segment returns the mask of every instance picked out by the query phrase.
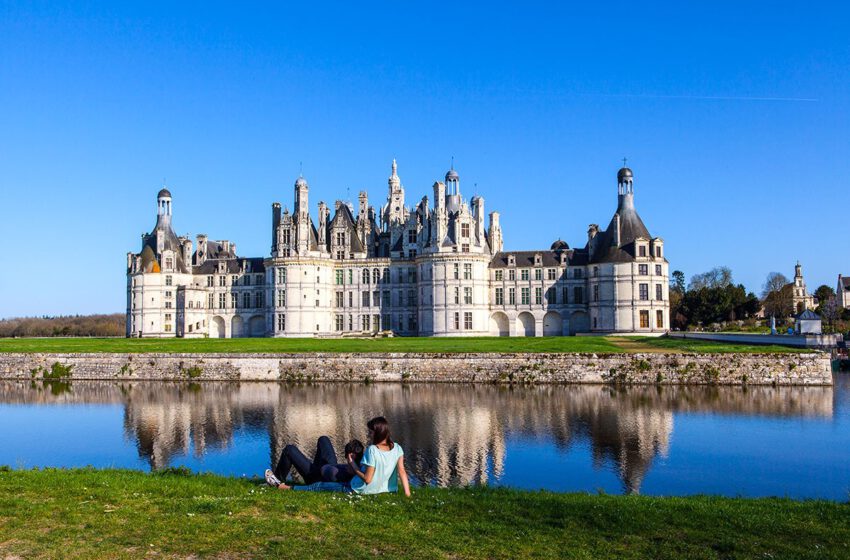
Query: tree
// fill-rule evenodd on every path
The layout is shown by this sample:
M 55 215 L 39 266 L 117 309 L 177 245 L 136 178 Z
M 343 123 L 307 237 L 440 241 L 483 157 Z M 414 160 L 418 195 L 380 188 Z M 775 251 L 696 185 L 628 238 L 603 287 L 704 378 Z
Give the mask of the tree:
M 821 285 L 815 290 L 814 295 L 818 301 L 818 308 L 820 309 L 832 298 L 836 295 L 835 290 L 831 287 L 827 285 Z
M 688 290 L 699 290 L 703 288 L 724 288 L 732 284 L 732 270 L 725 266 L 721 266 L 714 268 L 707 272 L 695 275 L 691 279 Z
M 770 272 L 763 287 L 762 295 L 764 308 L 767 315 L 779 318 L 787 317 L 793 314 L 793 287 L 787 277 L 778 272 Z
M 838 306 L 837 299 L 833 296 L 826 300 L 822 300 L 819 305 L 821 318 L 826 322 L 830 328 L 840 316 L 840 310 Z M 829 286 L 820 286 L 824 288 Z
M 675 292 L 682 296 L 684 295 L 686 290 L 685 279 L 685 274 L 679 270 L 675 270 L 671 276 L 671 284 L 670 286 L 671 292 Z

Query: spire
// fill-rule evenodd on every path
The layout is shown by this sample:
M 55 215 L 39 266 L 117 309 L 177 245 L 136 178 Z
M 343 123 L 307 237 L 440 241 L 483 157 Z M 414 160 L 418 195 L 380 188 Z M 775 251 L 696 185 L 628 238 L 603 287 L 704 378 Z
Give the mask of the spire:
M 392 163 L 392 177 L 397 177 L 397 162 L 395 158 L 393 158 Z
M 388 180 L 388 184 L 391 192 L 399 190 L 401 185 L 400 180 L 397 173 L 397 162 L 394 157 L 392 161 L 391 171 L 391 175 Z

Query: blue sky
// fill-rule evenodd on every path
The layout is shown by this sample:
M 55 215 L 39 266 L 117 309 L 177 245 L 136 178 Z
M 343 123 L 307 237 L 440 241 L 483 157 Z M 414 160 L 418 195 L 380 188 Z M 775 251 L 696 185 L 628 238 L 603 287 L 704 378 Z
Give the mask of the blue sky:
M 0 3 L 0 230 L 6 266 L 0 277 L 0 316 L 124 311 L 126 251 L 140 249 L 140 235 L 155 223 L 155 195 L 165 180 L 174 197 L 174 222 L 178 233 L 234 240 L 243 256 L 269 255 L 271 202 L 292 205 L 292 186 L 301 162 L 310 186 L 311 207 L 368 190 L 373 205 L 383 202 L 391 158 L 396 156 L 409 203 L 417 202 L 446 171 L 454 155 L 464 195 L 483 194 L 487 210 L 501 211 L 506 250 L 544 248 L 557 238 L 583 247 L 590 222 L 606 226 L 616 206 L 616 172 L 624 155 L 635 172 L 636 205 L 652 233 L 664 237 L 671 266 L 691 275 L 718 265 L 731 266 L 735 279 L 757 292 L 771 270 L 792 275 L 795 260 L 802 260 L 809 285 L 834 284 L 838 272 L 850 274 L 850 246 L 846 241 L 850 114 L 850 9 L 845 2 L 718 2 L 516 3 L 423 3 L 420 7 L 383 3 L 218 4 L 214 3 Z

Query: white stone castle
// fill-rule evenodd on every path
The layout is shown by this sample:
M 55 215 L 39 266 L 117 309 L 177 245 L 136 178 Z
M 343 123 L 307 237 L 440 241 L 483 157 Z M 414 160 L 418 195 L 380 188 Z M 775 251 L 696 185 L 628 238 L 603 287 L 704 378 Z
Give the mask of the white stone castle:
M 661 238 L 651 236 L 635 209 L 632 171 L 625 167 L 618 171 L 618 207 L 606 230 L 590 224 L 585 247 L 573 249 L 559 239 L 547 250 L 504 251 L 498 212 L 491 212 L 486 225 L 484 199 L 477 195 L 468 202 L 461 195 L 459 175 L 453 168 L 433 186 L 433 206 L 425 196 L 413 207 L 405 206 L 405 192 L 393 161 L 386 202 L 376 213 L 364 191 L 359 194 L 357 210 L 338 200 L 332 209 L 320 201 L 315 219 L 308 210 L 308 183 L 302 176 L 296 180 L 293 212 L 272 204 L 272 240 L 270 257 L 238 257 L 235 244 L 198 235 L 196 245 L 172 230 L 172 196 L 166 188 L 157 193 L 158 214 L 155 230 L 142 236 L 142 252 L 127 254 L 127 337 L 302 337 L 351 336 L 385 331 L 412 336 L 553 336 L 587 333 L 664 333 L 669 327 L 668 267 Z

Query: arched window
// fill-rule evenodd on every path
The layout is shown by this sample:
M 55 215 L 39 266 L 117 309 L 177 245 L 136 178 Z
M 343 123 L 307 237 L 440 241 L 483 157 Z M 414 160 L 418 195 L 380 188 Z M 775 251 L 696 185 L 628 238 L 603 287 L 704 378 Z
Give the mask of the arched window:
M 363 269 L 362 272 L 362 283 L 365 284 L 369 284 L 370 278 L 370 273 L 369 269 Z
M 372 283 L 374 284 L 378 284 L 380 279 L 380 269 L 376 268 L 374 270 L 373 268 L 372 279 Z

